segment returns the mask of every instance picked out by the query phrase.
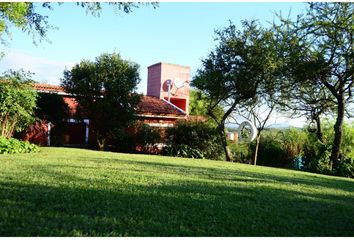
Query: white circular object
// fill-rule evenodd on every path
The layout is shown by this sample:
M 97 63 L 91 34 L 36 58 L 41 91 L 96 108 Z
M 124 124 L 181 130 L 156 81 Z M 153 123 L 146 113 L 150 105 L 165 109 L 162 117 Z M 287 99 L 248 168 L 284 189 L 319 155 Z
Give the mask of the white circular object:
M 184 81 L 181 79 L 177 77 L 177 79 L 176 77 L 174 83 L 177 89 L 182 88 L 184 85 Z
M 256 138 L 257 134 L 257 129 L 253 123 L 247 120 L 243 122 L 242 122 L 239 127 L 238 130 L 238 137 L 240 141 L 247 141 L 251 142 L 252 141 Z M 242 130 L 246 127 L 250 129 L 250 133 L 248 137 L 243 137 L 242 134 Z

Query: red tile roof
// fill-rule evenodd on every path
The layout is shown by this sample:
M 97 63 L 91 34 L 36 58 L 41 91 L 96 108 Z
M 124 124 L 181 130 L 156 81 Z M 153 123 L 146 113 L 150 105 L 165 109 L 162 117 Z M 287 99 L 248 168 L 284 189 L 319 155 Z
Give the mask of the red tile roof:
M 53 85 L 41 83 L 37 83 L 33 84 L 34 88 L 38 91 L 40 92 L 44 92 L 61 93 L 65 93 L 64 88 L 60 86 Z
M 137 107 L 137 113 L 140 114 L 149 115 L 147 114 L 156 115 L 174 115 L 183 116 L 186 114 L 171 104 L 163 100 L 153 96 L 142 96 L 141 100 Z
M 182 117 L 186 115 L 183 111 L 179 110 L 178 108 L 167 102 L 163 100 L 153 96 L 142 96 L 140 103 L 137 106 L 137 113 L 143 115 L 154 115 L 158 116 L 160 115 L 167 116 L 171 116 Z M 34 86 L 37 91 L 42 92 L 46 92 L 66 94 L 63 87 L 54 85 L 40 83 L 35 83 Z M 76 109 L 77 103 L 74 98 L 65 98 L 65 102 L 69 105 L 71 113 L 75 113 Z

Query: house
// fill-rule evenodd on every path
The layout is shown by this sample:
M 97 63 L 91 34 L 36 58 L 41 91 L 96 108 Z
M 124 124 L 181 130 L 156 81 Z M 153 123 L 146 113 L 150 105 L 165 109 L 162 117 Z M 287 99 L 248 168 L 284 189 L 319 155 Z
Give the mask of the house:
M 161 62 L 148 67 L 147 91 L 147 95 L 143 96 L 140 102 L 137 106 L 136 116 L 145 123 L 153 127 L 164 128 L 171 127 L 180 119 L 190 119 L 188 114 L 189 110 L 190 67 Z M 66 126 L 64 134 L 64 145 L 86 145 L 93 137 L 90 133 L 90 119 L 85 118 L 81 121 L 74 118 L 78 104 L 74 97 L 66 92 L 62 87 L 48 84 L 37 83 L 33 85 L 39 93 L 49 93 L 61 95 L 65 103 L 69 109 L 69 117 L 65 122 Z M 39 139 L 43 145 L 51 145 L 50 138 L 51 127 L 50 123 L 45 123 L 49 125 L 41 127 L 43 133 L 39 135 L 39 131 L 32 131 L 36 135 L 26 135 L 25 140 L 36 142 L 34 136 Z

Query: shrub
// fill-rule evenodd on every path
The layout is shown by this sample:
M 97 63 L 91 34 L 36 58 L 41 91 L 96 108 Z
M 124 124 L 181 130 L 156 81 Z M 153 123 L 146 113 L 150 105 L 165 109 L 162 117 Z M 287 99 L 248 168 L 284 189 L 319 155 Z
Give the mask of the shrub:
M 313 172 L 325 174 L 329 174 L 331 173 L 330 164 L 330 150 L 331 146 L 329 144 L 325 144 L 320 142 L 315 134 L 310 132 L 305 132 L 307 135 L 307 139 L 308 139 L 306 143 L 303 147 L 304 165 L 305 170 Z
M 330 161 L 330 157 L 332 144 L 334 135 L 333 126 L 331 122 L 326 121 L 323 125 L 323 129 L 324 143 L 319 142 L 315 134 L 307 131 L 308 142 L 304 147 L 304 153 L 306 170 L 313 172 L 325 174 L 334 174 L 340 176 L 353 177 L 354 167 L 353 158 L 354 160 L 354 125 L 350 125 L 346 123 L 343 124 L 343 135 L 341 149 L 341 158 L 338 164 L 336 169 L 331 170 Z
M 183 120 L 176 123 L 175 127 L 168 129 L 167 133 L 168 139 L 168 146 L 163 152 L 163 154 L 170 155 L 181 153 L 185 154 L 185 156 L 204 158 L 213 159 L 218 159 L 222 158 L 223 150 L 219 140 L 218 134 L 214 126 L 207 122 L 195 121 L 187 121 Z
M 285 150 L 283 149 L 282 140 L 280 137 L 282 135 L 277 131 L 270 131 L 268 132 L 264 132 L 264 133 L 260 140 L 258 154 L 258 158 L 257 163 L 260 165 L 278 167 L 284 167 L 288 165 L 288 164 L 283 162 L 288 159 L 285 155 Z M 253 143 L 251 148 L 255 148 L 254 143 Z
M 257 161 L 259 165 L 278 167 L 293 168 L 295 158 L 303 154 L 303 146 L 307 144 L 307 135 L 302 130 L 294 128 L 280 130 L 274 129 L 264 131 L 261 136 L 258 153 L 258 159 Z M 255 148 L 255 142 L 252 142 L 250 145 L 251 152 L 254 152 Z
M 20 131 L 26 129 L 28 125 L 32 123 L 35 119 L 33 115 L 36 104 L 36 100 L 37 94 L 31 85 L 30 74 L 26 73 L 23 71 L 12 71 L 10 70 L 0 77 L 1 81 L 0 88 L 0 135 L 4 137 L 12 137 L 15 132 Z
M 182 145 L 172 146 L 166 146 L 163 151 L 163 154 L 169 156 L 174 156 L 188 158 L 192 158 L 203 159 L 204 157 L 204 155 L 200 150 L 192 148 L 187 145 L 181 144 Z
M 346 158 L 338 162 L 338 166 L 335 173 L 337 174 L 335 175 L 341 176 L 354 178 L 354 158 Z
M 117 129 L 115 133 L 115 137 L 114 142 L 116 146 L 115 150 L 123 152 L 133 152 L 156 153 L 160 152 L 156 145 L 161 142 L 161 137 L 160 133 L 158 129 L 150 126 L 141 121 L 137 121 L 132 124 L 125 130 Z
M 31 144 L 27 142 L 21 141 L 13 138 L 9 138 L 1 137 L 0 135 L 0 154 L 5 154 L 24 153 L 37 152 L 39 151 L 39 147 L 33 144 Z
M 252 158 L 252 154 L 251 147 L 250 148 L 251 143 L 245 142 L 237 142 L 235 143 L 229 143 L 229 148 L 232 154 L 233 158 L 235 162 L 246 163 L 250 163 L 250 162 Z

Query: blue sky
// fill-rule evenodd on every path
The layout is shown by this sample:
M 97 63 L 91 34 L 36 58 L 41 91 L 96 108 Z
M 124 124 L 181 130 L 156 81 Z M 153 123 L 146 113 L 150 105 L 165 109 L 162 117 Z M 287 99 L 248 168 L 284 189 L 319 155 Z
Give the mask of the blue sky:
M 239 26 L 242 19 L 258 19 L 266 27 L 274 18 L 274 12 L 281 12 L 286 15 L 291 11 L 291 17 L 305 11 L 306 4 L 297 2 L 248 3 L 236 2 L 213 3 L 209 2 L 205 3 L 199 2 L 195 3 L 185 2 L 176 3 L 162 2 L 156 10 L 149 6 L 142 6 L 138 9 L 134 9 L 132 13 L 115 12 L 111 7 L 105 7 L 100 17 L 94 17 L 86 14 L 85 10 L 72 3 L 65 3 L 60 6 L 53 4 L 54 10 L 50 11 L 39 8 L 40 12 L 49 16 L 49 23 L 59 29 L 49 30 L 47 37 L 52 43 L 42 42 L 37 46 L 33 45 L 31 37 L 12 27 L 12 39 L 5 50 L 6 56 L 0 62 L 0 73 L 9 68 L 16 69 L 22 68 L 35 73 L 34 79 L 41 82 L 59 84 L 65 67 L 69 68 L 84 59 L 92 60 L 101 54 L 116 52 L 121 54 L 122 58 L 136 62 L 140 65 L 141 82 L 138 88 L 138 92 L 146 93 L 147 67 L 159 61 L 191 66 L 192 76 L 201 65 L 201 59 L 205 58 L 215 45 L 213 30 L 227 26 L 230 20 Z
M 86 14 L 84 10 L 72 3 L 66 3 L 60 6 L 54 5 L 54 10 L 41 10 L 42 13 L 49 16 L 49 23 L 59 29 L 48 30 L 48 38 L 52 43 L 43 42 L 37 46 L 33 45 L 31 37 L 18 30 L 13 30 L 13 38 L 9 43 L 7 51 L 7 57 L 0 62 L 0 72 L 9 68 L 22 68 L 35 72 L 37 80 L 52 83 L 58 83 L 66 64 L 68 68 L 83 59 L 91 60 L 103 53 L 118 52 L 124 58 L 138 63 L 141 67 L 141 76 L 142 80 L 139 86 L 139 92 L 146 92 L 146 67 L 161 61 L 191 66 L 192 74 L 201 64 L 201 59 L 206 57 L 215 45 L 214 36 L 214 30 L 228 25 L 229 19 L 239 26 L 241 19 L 259 19 L 265 26 L 274 19 L 274 11 L 286 14 L 291 10 L 293 16 L 305 10 L 305 4 L 301 3 L 242 3 L 238 2 L 218 3 L 169 3 L 165 2 L 160 4 L 158 8 L 154 9 L 150 6 L 142 6 L 129 14 L 117 13 L 110 7 L 105 7 L 100 17 L 95 17 Z M 29 68 L 32 64 L 20 64 L 27 59 L 39 62 L 42 67 L 38 66 L 34 69 Z M 21 55 L 22 61 L 9 59 Z M 49 65 L 47 69 L 44 65 L 47 61 Z M 54 71 L 57 76 L 55 80 Z M 51 76 L 46 79 L 47 74 Z

